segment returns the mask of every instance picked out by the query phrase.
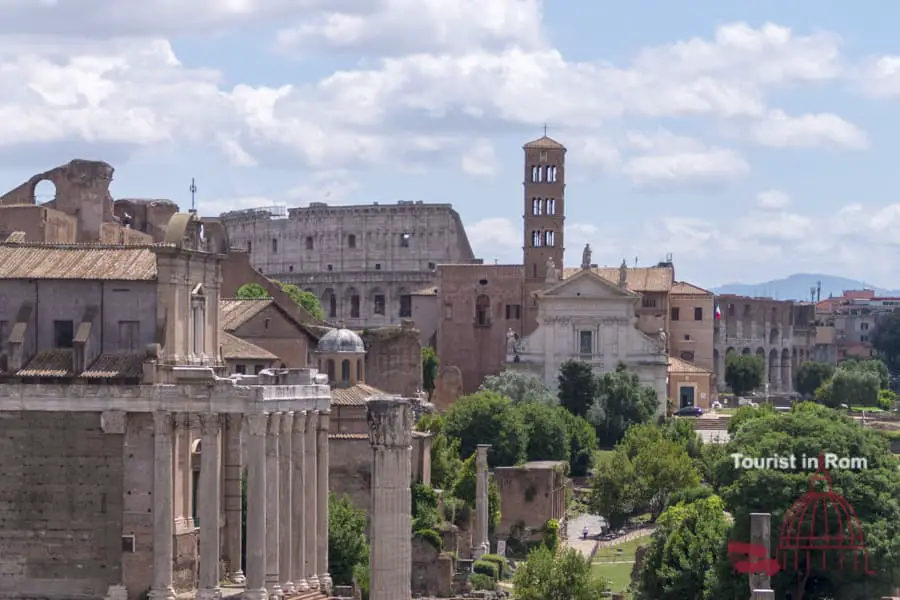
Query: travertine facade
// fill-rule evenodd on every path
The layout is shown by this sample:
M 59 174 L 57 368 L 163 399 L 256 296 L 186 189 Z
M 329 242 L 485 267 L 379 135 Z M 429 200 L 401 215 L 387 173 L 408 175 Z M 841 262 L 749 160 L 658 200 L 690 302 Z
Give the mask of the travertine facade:
M 397 398 L 383 397 L 370 400 L 366 403 L 373 460 L 373 473 L 370 548 L 370 600 L 411 600 L 411 494 L 410 483 L 412 427 L 413 423 L 411 407 L 407 401 Z
M 716 298 L 722 318 L 716 322 L 715 337 L 715 357 L 718 389 L 725 389 L 725 356 L 730 352 L 739 352 L 743 354 L 756 354 L 765 360 L 766 369 L 764 381 L 768 382 L 770 392 L 787 393 L 793 390 L 794 375 L 799 365 L 810 359 L 816 344 L 815 305 L 810 303 L 799 303 L 762 298 L 753 298 L 731 295 L 721 295 Z
M 286 215 L 264 210 L 248 210 L 226 213 L 221 216 L 234 246 L 247 250 L 252 265 L 269 277 L 295 284 L 320 298 L 327 319 L 334 322 L 343 321 L 348 327 L 357 329 L 395 324 L 412 315 L 411 294 L 415 291 L 433 285 L 437 264 L 474 262 L 474 256 L 458 213 L 449 205 L 402 202 L 395 205 L 329 206 L 323 203 L 312 203 L 309 207 L 289 209 Z
M 5 493 L 2 499 L 6 518 L 0 519 L 0 596 L 17 598 L 138 600 L 149 589 L 151 598 L 173 600 L 175 590 L 197 589 L 196 598 L 216 598 L 222 577 L 220 562 L 223 558 L 234 582 L 245 580 L 240 566 L 242 441 L 248 441 L 247 573 L 248 597 L 263 598 L 277 585 L 291 590 L 299 582 L 328 589 L 327 524 L 328 421 L 330 394 L 326 378 L 311 370 L 267 372 L 235 380 L 217 377 L 226 370 L 219 342 L 219 290 L 222 261 L 227 258 L 228 238 L 217 222 L 201 220 L 194 214 L 176 214 L 170 221 L 160 245 L 138 246 L 0 244 L 0 421 L 26 443 L 8 447 L 0 456 Z M 286 436 L 306 448 L 303 462 L 286 453 L 276 462 L 266 461 L 267 437 Z M 302 561 L 292 553 L 288 562 L 278 536 L 286 529 L 309 549 Z M 307 508 L 304 518 L 288 520 L 285 516 L 299 501 Z M 304 486 L 284 482 L 304 468 Z M 193 476 L 198 456 L 200 481 L 195 498 Z M 267 515 L 279 514 L 274 530 L 265 528 Z M 35 537 L 54 542 L 40 545 L 21 542 Z M 267 506 L 266 491 L 280 490 Z M 46 514 L 58 515 L 58 522 L 49 523 Z

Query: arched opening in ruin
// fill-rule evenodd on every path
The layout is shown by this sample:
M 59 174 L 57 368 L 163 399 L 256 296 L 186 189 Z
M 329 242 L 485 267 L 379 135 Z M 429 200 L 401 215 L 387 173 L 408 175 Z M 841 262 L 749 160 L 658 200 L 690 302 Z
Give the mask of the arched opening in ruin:
M 37 182 L 34 187 L 33 198 L 34 204 L 39 205 L 47 203 L 56 200 L 57 189 L 55 184 L 51 180 L 46 179 Z

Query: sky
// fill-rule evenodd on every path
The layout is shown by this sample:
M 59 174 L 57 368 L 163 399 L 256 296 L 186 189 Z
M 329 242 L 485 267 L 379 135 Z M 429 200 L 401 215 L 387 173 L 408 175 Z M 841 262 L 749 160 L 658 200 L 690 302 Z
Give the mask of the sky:
M 889 3 L 824 0 L 707 0 L 616 3 L 601 0 L 173 0 L 0 0 L 0 189 L 15 187 L 32 175 L 77 158 L 105 160 L 114 166 L 113 196 L 168 198 L 189 209 L 191 179 L 196 178 L 198 210 L 210 216 L 232 209 L 279 205 L 391 203 L 401 199 L 452 204 L 460 213 L 476 254 L 487 262 L 521 262 L 523 144 L 547 132 L 567 147 L 566 264 L 575 267 L 587 242 L 598 264 L 652 264 L 672 253 L 677 278 L 708 287 L 735 281 L 754 283 L 803 271 L 848 276 L 887 288 L 900 288 L 900 202 L 895 194 L 896 157 L 900 155 L 900 43 Z

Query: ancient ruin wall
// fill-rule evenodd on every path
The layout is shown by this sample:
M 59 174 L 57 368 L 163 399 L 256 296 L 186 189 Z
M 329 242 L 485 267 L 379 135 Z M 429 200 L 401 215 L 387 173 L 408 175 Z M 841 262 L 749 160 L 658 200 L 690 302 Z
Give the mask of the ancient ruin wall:
M 387 327 L 364 330 L 361 335 L 366 347 L 366 383 L 390 394 L 399 394 L 405 397 L 414 397 L 417 392 L 422 389 L 422 362 L 421 353 L 422 349 L 418 331 L 411 322 L 405 321 L 401 327 Z

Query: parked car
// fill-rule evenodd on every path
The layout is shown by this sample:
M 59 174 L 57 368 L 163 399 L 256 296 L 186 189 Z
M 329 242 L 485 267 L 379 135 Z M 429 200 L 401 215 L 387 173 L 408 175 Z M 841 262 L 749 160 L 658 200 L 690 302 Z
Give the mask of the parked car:
M 688 417 L 697 417 L 702 416 L 703 412 L 701 408 L 696 406 L 687 406 L 683 407 L 675 412 L 675 416 Z

